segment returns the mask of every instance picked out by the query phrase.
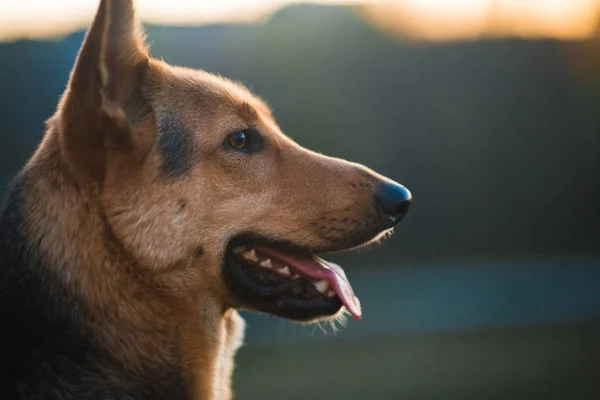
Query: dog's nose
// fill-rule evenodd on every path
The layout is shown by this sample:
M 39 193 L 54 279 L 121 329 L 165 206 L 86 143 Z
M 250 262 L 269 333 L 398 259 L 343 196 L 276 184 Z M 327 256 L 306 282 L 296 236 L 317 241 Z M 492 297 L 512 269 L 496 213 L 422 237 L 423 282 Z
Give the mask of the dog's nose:
M 385 181 L 380 183 L 378 191 L 376 195 L 376 199 L 382 212 L 387 216 L 389 216 L 394 226 L 401 221 L 408 211 L 412 200 L 412 196 L 409 190 L 397 183 L 392 181 Z

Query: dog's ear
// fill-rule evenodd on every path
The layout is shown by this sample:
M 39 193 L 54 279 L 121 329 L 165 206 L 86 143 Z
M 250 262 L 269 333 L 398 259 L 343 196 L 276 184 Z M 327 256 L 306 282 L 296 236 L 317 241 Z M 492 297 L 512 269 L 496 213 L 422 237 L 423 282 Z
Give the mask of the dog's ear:
M 108 153 L 127 154 L 134 159 L 139 159 L 145 151 L 143 144 L 149 140 L 140 137 L 132 125 L 150 112 L 149 107 L 142 94 L 140 88 L 149 61 L 149 57 L 142 33 L 135 20 L 133 0 L 101 0 L 96 16 L 80 50 L 65 93 L 59 106 L 61 146 L 66 157 L 77 177 L 90 183 L 102 184 Z

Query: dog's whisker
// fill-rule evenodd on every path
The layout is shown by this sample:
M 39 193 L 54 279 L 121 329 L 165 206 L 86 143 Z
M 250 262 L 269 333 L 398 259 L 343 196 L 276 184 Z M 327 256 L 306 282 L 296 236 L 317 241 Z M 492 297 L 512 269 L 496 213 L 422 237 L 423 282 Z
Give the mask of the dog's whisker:
M 268 317 L 263 325 L 263 327 L 261 331 L 261 336 L 264 336 L 266 329 L 269 324 L 273 319 L 274 317 L 272 315 L 268 315 Z
M 311 225 L 308 225 L 286 232 L 285 236 L 290 236 L 300 231 L 307 229 L 311 227 Z
M 275 317 L 275 322 L 273 326 L 273 328 L 271 334 L 271 338 L 273 339 L 275 338 L 277 326 L 280 319 L 281 318 Z
M 298 244 L 303 245 L 305 245 L 307 239 L 320 232 L 326 228 L 322 227 L 320 228 L 319 228 L 314 231 L 300 240 L 299 239 Z
M 291 231 L 288 231 L 285 235 L 285 236 L 290 237 L 292 236 L 308 229 L 315 228 L 315 227 L 314 223 L 311 223 L 307 225 L 296 229 Z

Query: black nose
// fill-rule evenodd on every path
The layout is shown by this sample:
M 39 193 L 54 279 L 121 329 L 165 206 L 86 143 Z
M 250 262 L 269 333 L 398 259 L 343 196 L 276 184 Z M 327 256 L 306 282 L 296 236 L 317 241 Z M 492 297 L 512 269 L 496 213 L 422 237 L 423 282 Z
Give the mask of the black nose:
M 389 216 L 392 221 L 393 225 L 397 224 L 407 213 L 411 203 L 412 197 L 410 191 L 403 186 L 393 181 L 385 181 L 380 184 L 376 197 L 377 202 L 381 210 L 385 215 Z

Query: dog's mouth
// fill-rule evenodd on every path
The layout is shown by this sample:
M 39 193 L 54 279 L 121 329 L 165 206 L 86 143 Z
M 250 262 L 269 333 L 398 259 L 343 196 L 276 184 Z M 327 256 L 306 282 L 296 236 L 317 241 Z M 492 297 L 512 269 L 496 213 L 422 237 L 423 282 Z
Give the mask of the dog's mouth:
M 342 268 L 336 264 L 328 262 L 308 251 L 291 246 L 267 241 L 245 242 L 234 240 L 228 248 L 224 269 L 226 281 L 234 296 L 253 309 L 295 320 L 306 321 L 337 315 L 343 307 L 356 319 L 360 319 L 362 314 L 360 304 Z

